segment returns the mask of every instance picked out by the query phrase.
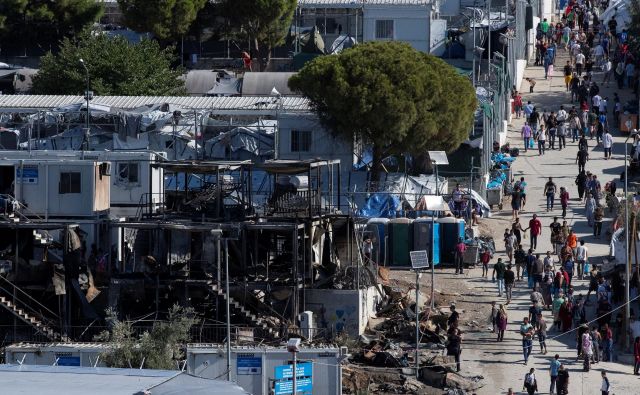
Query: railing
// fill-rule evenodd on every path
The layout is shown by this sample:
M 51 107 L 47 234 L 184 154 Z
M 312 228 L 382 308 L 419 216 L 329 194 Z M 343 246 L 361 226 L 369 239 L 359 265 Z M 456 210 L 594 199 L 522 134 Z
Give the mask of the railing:
M 287 193 L 279 197 L 269 205 L 273 213 L 279 214 L 284 213 L 309 212 L 309 215 L 317 214 L 322 210 L 320 198 L 315 190 L 311 190 L 309 191 L 298 191 L 295 193 Z
M 4 214 L 5 218 L 9 215 L 8 208 L 9 203 L 13 206 L 12 213 L 18 217 L 25 222 L 30 222 L 35 219 L 40 222 L 46 221 L 42 217 L 28 209 L 28 207 L 10 195 L 4 194 L 0 194 L 0 199 L 4 200 Z M 52 238 L 50 234 L 45 230 L 40 230 L 41 233 L 46 236 L 48 240 Z
M 55 313 L 32 297 L 24 291 L 4 277 L 0 276 L 0 290 L 4 293 L 6 298 L 10 299 L 17 308 L 23 310 L 28 314 L 39 320 L 44 324 L 53 329 L 57 328 L 61 318 Z

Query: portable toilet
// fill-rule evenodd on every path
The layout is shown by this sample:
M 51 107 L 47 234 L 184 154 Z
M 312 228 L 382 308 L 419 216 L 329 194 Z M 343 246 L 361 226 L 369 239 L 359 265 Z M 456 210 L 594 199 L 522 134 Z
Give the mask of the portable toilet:
M 386 218 L 372 218 L 367 221 L 365 229 L 365 237 L 370 236 L 372 243 L 372 260 L 376 263 L 382 265 L 386 264 L 386 249 L 387 225 L 390 219 Z
M 444 217 L 437 220 L 440 225 L 440 254 L 441 262 L 447 262 L 452 263 L 454 255 L 455 247 L 459 239 L 460 238 L 464 238 L 465 232 L 465 220 L 452 217 Z
M 411 264 L 409 252 L 412 250 L 413 244 L 413 232 L 412 219 L 404 218 L 397 218 L 389 221 L 388 226 L 388 245 L 387 249 L 388 253 L 387 262 L 389 266 L 410 266 Z
M 424 250 L 428 251 L 429 262 L 435 265 L 440 264 L 440 223 L 438 223 L 436 218 L 418 218 L 413 223 L 413 232 L 414 236 L 413 243 L 413 250 L 416 251 Z

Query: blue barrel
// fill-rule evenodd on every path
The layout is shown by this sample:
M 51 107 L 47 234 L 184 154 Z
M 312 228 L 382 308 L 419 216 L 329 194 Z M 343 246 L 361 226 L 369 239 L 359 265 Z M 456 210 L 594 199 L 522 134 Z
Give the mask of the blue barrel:
M 438 223 L 436 218 L 419 218 L 414 221 L 413 226 L 414 241 L 413 242 L 413 250 L 416 251 L 424 250 L 428 251 L 429 260 L 432 264 L 436 265 L 440 263 L 440 224 Z
M 458 242 L 459 238 L 464 238 L 465 232 L 465 222 L 463 219 L 459 219 L 452 217 L 444 217 L 437 220 L 440 225 L 440 257 L 442 262 L 453 263 L 455 247 Z
M 370 237 L 372 241 L 372 260 L 379 265 L 385 265 L 386 244 L 385 242 L 387 235 L 387 225 L 390 219 L 386 218 L 372 218 L 367 221 L 365 231 L 365 235 Z
M 410 256 L 409 252 L 413 249 L 413 232 L 412 219 L 404 218 L 397 218 L 389 221 L 388 226 L 388 250 L 387 262 L 389 266 L 399 266 L 404 267 L 411 266 Z

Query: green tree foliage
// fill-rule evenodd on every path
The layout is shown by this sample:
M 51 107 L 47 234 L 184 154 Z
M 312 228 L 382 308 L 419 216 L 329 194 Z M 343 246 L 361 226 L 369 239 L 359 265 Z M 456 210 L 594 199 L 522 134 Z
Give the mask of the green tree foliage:
M 297 6 L 297 0 L 222 0 L 221 9 L 222 15 L 229 19 L 231 25 L 240 27 L 241 31 L 252 44 L 258 59 L 261 71 L 265 70 L 270 62 L 272 48 L 283 43 L 287 32 L 291 25 L 294 12 Z
M 61 38 L 73 36 L 98 20 L 103 12 L 102 4 L 94 0 L 1 0 L 0 5 L 0 35 L 3 45 L 21 43 L 45 45 L 58 42 Z
M 116 313 L 112 309 L 107 310 L 107 322 L 111 325 L 111 330 L 102 332 L 95 340 L 99 341 L 108 342 L 110 347 L 101 356 L 109 367 L 127 368 L 132 367 L 137 368 L 141 366 L 151 369 L 175 369 L 175 362 L 184 358 L 183 346 L 190 340 L 190 328 L 197 323 L 193 309 L 174 305 L 169 312 L 168 321 L 155 323 L 151 331 L 145 331 L 141 336 L 135 336 L 131 322 L 118 320 Z
M 208 0 L 117 0 L 124 16 L 125 24 L 130 28 L 139 32 L 151 32 L 158 38 L 162 40 L 170 40 L 174 41 L 185 35 L 188 32 L 191 25 L 196 19 L 200 10 L 205 6 Z
M 181 70 L 172 68 L 171 64 L 174 58 L 172 48 L 161 49 L 157 42 L 150 40 L 144 40 L 137 44 L 131 44 L 123 37 L 111 37 L 101 34 L 95 35 L 86 33 L 78 40 L 63 39 L 58 55 L 49 53 L 41 59 L 41 68 L 33 80 L 32 91 L 37 94 L 83 94 L 86 88 L 86 73 L 79 59 L 84 60 L 89 72 L 92 91 L 97 95 L 184 95 L 186 91 L 181 76 Z
M 377 178 L 382 159 L 389 155 L 407 152 L 417 156 L 428 150 L 454 150 L 467 138 L 472 125 L 474 111 L 477 107 L 475 92 L 470 82 L 439 58 L 417 51 L 407 44 L 398 42 L 369 42 L 345 51 L 338 55 L 319 57 L 308 63 L 289 82 L 290 87 L 309 98 L 324 126 L 349 140 L 359 139 L 373 147 L 373 177 Z

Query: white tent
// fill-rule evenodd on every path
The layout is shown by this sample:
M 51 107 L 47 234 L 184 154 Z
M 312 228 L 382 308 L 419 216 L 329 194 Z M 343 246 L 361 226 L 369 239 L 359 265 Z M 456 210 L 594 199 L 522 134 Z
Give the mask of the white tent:
M 613 18 L 615 17 L 617 24 L 617 31 L 619 32 L 626 28 L 631 21 L 631 17 L 628 4 L 628 0 L 612 0 L 608 8 L 600 15 L 600 19 L 606 24 Z

